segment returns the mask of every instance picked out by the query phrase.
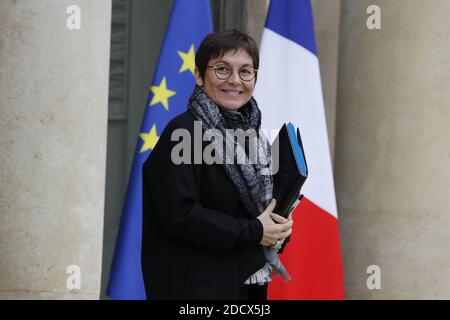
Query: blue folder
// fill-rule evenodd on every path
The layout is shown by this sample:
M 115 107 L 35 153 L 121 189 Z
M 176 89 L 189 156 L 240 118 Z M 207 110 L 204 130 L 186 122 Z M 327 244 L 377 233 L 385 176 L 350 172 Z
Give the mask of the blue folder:
M 274 212 L 284 217 L 288 216 L 298 202 L 296 201 L 301 199 L 301 189 L 308 175 L 308 169 L 305 155 L 299 128 L 296 129 L 290 121 L 288 124 L 284 124 L 280 130 L 272 145 L 272 151 L 273 161 L 278 161 L 278 169 L 273 177 L 274 188 L 273 193 L 277 203 Z M 275 148 L 278 148 L 278 155 L 277 153 Z

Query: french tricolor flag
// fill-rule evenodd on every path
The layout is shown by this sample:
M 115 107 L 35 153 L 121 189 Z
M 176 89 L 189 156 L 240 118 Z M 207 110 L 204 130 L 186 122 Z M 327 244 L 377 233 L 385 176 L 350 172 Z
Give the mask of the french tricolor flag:
M 261 60 L 255 92 L 255 97 L 263 113 L 262 128 L 268 130 L 279 129 L 285 123 L 290 121 L 300 128 L 303 144 L 308 165 L 308 177 L 302 189 L 303 199 L 293 213 L 294 225 L 290 240 L 280 258 L 292 277 L 292 281 L 285 283 L 277 276 L 269 285 L 269 299 L 344 299 L 343 273 L 335 192 L 323 101 L 319 64 L 316 47 L 312 9 L 310 0 L 271 0 L 261 43 Z M 274 139 L 273 133 L 269 138 Z

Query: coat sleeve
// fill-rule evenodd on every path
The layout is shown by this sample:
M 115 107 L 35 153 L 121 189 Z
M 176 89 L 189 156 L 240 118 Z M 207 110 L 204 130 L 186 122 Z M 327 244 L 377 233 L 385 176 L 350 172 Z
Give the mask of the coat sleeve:
M 161 135 L 157 144 L 142 168 L 143 194 L 143 214 L 154 214 L 157 221 L 169 237 L 173 237 L 218 251 L 227 251 L 259 245 L 263 232 L 263 227 L 258 219 L 249 219 L 234 217 L 217 210 L 203 207 L 199 200 L 198 191 L 193 164 L 174 164 L 171 158 L 171 150 L 179 141 L 171 141 L 171 134 L 173 126 L 168 125 Z M 151 205 L 151 210 L 147 207 Z

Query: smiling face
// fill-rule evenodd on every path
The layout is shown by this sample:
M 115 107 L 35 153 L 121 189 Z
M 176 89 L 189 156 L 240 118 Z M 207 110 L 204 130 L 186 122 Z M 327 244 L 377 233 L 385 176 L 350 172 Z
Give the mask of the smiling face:
M 195 75 L 197 85 L 202 86 L 209 98 L 213 100 L 217 104 L 228 110 L 237 110 L 246 104 L 250 99 L 252 97 L 255 86 L 255 78 L 249 81 L 244 81 L 239 77 L 237 68 L 248 67 L 248 66 L 253 67 L 252 58 L 245 50 L 240 49 L 236 51 L 227 51 L 222 57 L 210 59 L 207 65 L 210 66 L 221 66 L 225 65 L 235 69 L 230 77 L 225 80 L 218 79 L 213 68 L 207 68 L 205 73 L 204 82 L 196 68 Z

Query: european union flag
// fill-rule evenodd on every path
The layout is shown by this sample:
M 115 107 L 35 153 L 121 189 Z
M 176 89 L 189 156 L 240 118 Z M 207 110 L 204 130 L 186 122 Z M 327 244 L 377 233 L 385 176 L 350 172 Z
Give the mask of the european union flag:
M 201 42 L 206 35 L 212 32 L 212 21 L 209 0 L 175 0 L 151 87 L 149 93 L 144 117 L 136 148 L 121 220 L 120 230 L 117 239 L 107 292 L 108 295 L 115 299 L 145 299 L 146 297 L 141 267 L 142 215 L 142 187 L 141 168 L 146 159 L 158 141 L 159 135 L 169 121 L 177 115 L 186 110 L 188 99 L 195 85 L 194 73 L 195 63 L 195 52 Z

